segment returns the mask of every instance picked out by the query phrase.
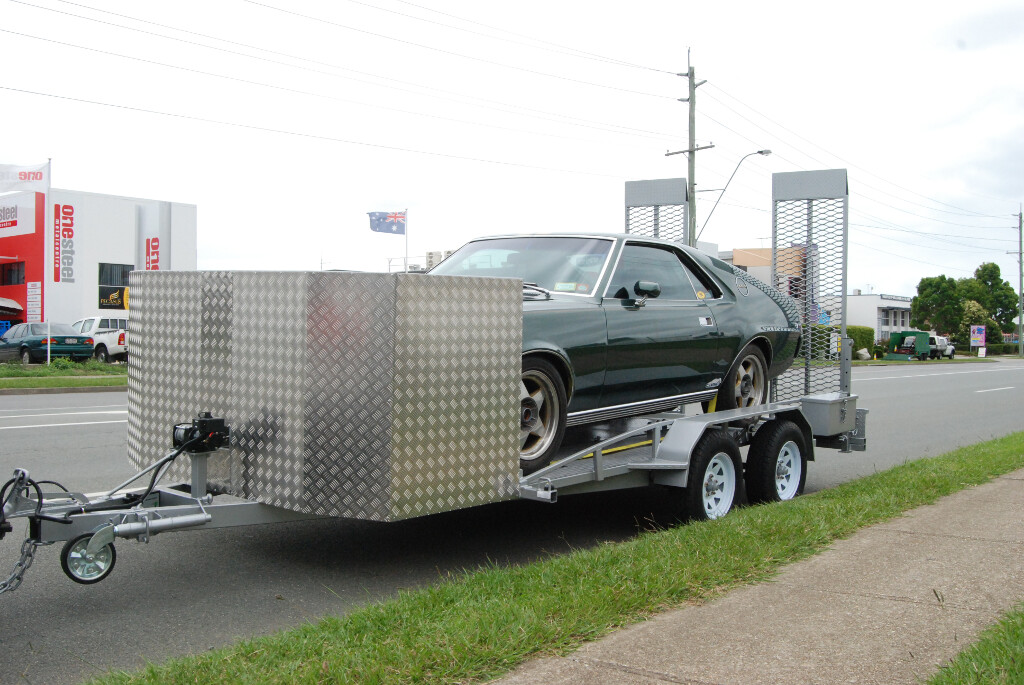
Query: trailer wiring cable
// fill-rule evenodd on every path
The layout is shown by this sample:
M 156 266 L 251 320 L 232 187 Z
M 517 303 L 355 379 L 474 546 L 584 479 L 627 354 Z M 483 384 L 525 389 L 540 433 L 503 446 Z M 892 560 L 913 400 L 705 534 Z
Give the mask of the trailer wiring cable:
M 154 490 L 156 485 L 173 462 L 190 446 L 208 439 L 215 434 L 211 433 L 207 435 L 200 435 L 183 443 L 170 453 L 157 462 L 153 471 L 153 475 L 145 492 L 133 499 L 133 501 L 144 501 Z

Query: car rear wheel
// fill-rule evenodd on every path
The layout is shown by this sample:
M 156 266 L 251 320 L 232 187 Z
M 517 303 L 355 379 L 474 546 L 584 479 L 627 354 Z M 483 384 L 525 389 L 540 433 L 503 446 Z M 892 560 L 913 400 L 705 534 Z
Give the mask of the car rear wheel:
M 27 365 L 31 363 L 31 355 L 28 349 L 23 349 L 21 352 L 21 358 L 22 364 Z
M 746 346 L 736 360 L 725 378 L 717 396 L 716 409 L 721 410 L 752 407 L 766 402 L 768 395 L 767 365 L 763 353 L 753 344 Z
M 105 363 L 110 361 L 110 357 L 105 345 L 101 345 L 96 348 L 95 355 L 96 360 Z
M 520 417 L 521 421 L 520 438 L 520 466 L 525 474 L 531 473 L 549 464 L 560 446 L 565 432 L 567 407 L 566 390 L 561 377 L 554 365 L 540 357 L 527 357 L 523 359 L 520 389 Z

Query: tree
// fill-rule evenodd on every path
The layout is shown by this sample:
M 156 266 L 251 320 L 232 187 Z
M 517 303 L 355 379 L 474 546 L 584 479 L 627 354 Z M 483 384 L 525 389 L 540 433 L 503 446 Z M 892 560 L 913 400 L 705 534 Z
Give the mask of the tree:
M 1018 301 L 1017 294 L 1009 283 L 1002 279 L 999 265 L 992 263 L 983 263 L 975 270 L 973 278 L 960 279 L 957 283 L 959 294 L 964 301 L 972 300 L 981 305 L 998 324 L 999 328 L 1004 332 L 1011 332 L 1015 329 L 1014 319 L 1017 315 Z M 975 325 L 981 325 L 979 321 Z
M 987 310 L 978 302 L 968 299 L 963 305 L 963 317 L 954 337 L 957 344 L 965 349 L 970 345 L 970 326 L 975 325 L 986 325 L 986 343 L 1002 342 L 998 323 L 991 318 Z
M 918 295 L 913 298 L 911 305 L 911 326 L 921 330 L 935 330 L 941 333 L 946 333 L 957 330 L 963 317 L 963 300 L 959 292 L 958 284 L 955 279 L 942 275 L 935 277 L 926 277 L 921 279 L 918 286 Z

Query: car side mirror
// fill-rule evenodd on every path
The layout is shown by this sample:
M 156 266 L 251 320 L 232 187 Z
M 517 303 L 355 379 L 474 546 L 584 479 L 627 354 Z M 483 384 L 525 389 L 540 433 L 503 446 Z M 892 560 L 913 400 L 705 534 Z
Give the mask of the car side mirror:
M 634 286 L 634 291 L 636 295 L 646 298 L 655 298 L 659 296 L 661 292 L 660 285 L 656 282 L 640 280 L 636 282 Z
M 635 301 L 634 306 L 639 307 L 644 307 L 648 298 L 655 298 L 659 296 L 661 292 L 660 286 L 657 282 L 647 281 L 637 281 L 634 285 L 634 293 L 640 297 Z

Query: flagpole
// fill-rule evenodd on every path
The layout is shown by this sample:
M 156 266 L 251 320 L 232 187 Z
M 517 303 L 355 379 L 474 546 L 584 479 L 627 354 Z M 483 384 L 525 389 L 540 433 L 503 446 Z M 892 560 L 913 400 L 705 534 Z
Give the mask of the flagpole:
M 408 210 L 406 207 L 405 214 L 405 228 L 404 232 L 405 236 L 405 246 L 404 269 L 405 273 L 408 273 L 408 236 L 409 232 L 408 221 Z

